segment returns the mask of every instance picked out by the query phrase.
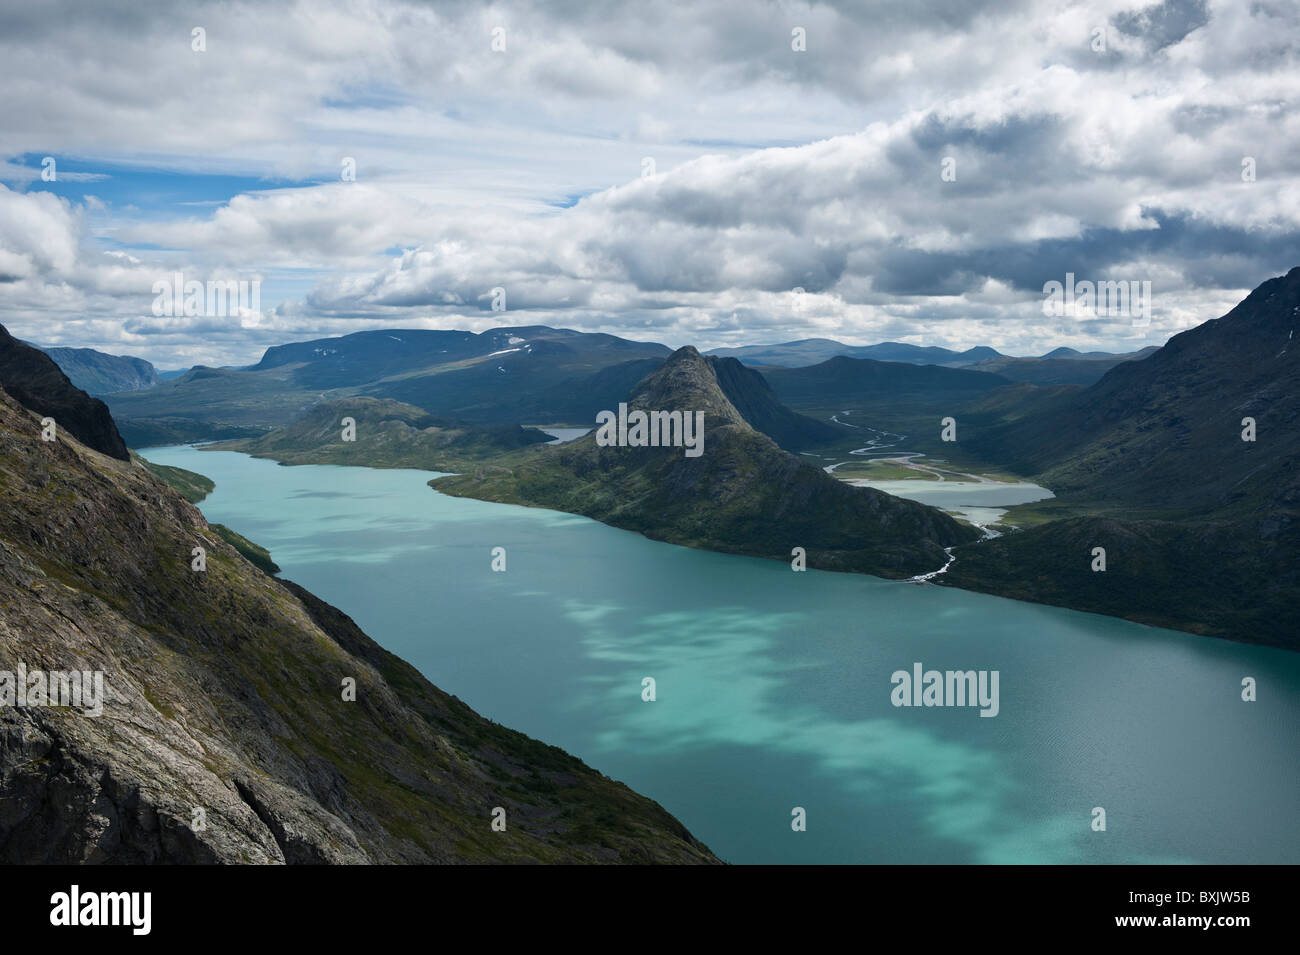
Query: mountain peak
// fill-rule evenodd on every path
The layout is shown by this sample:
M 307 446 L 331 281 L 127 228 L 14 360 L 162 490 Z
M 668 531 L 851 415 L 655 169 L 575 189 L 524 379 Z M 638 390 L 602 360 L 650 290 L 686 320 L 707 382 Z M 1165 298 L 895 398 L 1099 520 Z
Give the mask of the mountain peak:
M 688 345 L 677 350 L 657 369 L 643 379 L 633 390 L 628 400 L 630 406 L 644 410 L 704 412 L 706 429 L 710 430 L 730 424 L 750 431 L 750 426 L 723 390 L 712 365 L 695 347 Z

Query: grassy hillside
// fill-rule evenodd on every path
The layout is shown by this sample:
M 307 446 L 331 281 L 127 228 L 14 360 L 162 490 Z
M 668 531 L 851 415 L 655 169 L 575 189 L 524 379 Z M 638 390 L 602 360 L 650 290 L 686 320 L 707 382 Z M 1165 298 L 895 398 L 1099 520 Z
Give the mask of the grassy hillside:
M 485 458 L 545 443 L 552 439 L 536 430 L 512 426 L 473 426 L 428 414 L 420 408 L 394 401 L 362 397 L 320 403 L 288 425 L 252 440 L 241 440 L 205 446 L 212 450 L 233 450 L 290 464 L 329 464 L 375 467 L 419 468 L 436 471 L 460 471 Z M 354 440 L 345 440 L 342 421 L 350 417 L 355 424 Z
M 153 463 L 132 452 L 131 457 L 132 461 L 144 467 L 161 480 L 177 491 L 191 504 L 198 504 L 214 489 L 215 483 L 208 477 L 185 469 Z

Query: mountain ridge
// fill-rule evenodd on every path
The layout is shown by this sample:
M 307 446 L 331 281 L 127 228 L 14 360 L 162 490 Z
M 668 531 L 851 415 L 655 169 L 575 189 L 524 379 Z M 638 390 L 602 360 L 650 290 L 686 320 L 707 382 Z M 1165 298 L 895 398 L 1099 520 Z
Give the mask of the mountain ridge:
M 1300 431 L 1300 346 L 1291 344 L 1300 320 L 1300 269 L 1262 283 L 1228 313 L 1179 334 L 1146 358 L 1117 365 L 1091 387 L 1048 391 L 1019 386 L 990 393 L 961 414 L 967 448 L 1052 488 L 1056 500 L 1031 506 L 1047 522 L 972 548 L 957 548 L 954 567 L 938 582 L 1105 613 L 1237 640 L 1300 649 Z M 1090 555 L 1097 546 L 1106 551 L 1106 571 L 1092 572 Z
M 731 553 L 790 560 L 793 547 L 804 547 L 809 567 L 867 572 L 898 579 L 929 571 L 944 564 L 944 547 L 979 537 L 978 532 L 934 509 L 866 488 L 850 487 L 786 451 L 752 425 L 725 396 L 716 373 L 729 365 L 710 361 L 691 346 L 682 347 L 627 395 L 627 406 L 633 410 L 703 412 L 705 424 L 703 454 L 687 458 L 678 447 L 600 447 L 595 433 L 565 444 L 490 463 L 464 474 L 434 479 L 431 486 L 447 494 L 544 507 L 576 513 L 659 540 Z
M 152 363 L 137 357 L 115 355 L 89 348 L 45 347 L 40 349 L 50 356 L 75 386 L 96 397 L 124 391 L 145 390 L 154 386 L 162 380 Z

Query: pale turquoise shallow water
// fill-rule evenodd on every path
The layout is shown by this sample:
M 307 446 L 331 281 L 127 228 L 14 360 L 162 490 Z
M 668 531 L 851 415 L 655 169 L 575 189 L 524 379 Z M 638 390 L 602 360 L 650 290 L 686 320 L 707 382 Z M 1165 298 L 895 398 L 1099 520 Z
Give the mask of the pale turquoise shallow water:
M 281 465 L 232 453 L 168 447 L 144 452 L 148 459 L 205 473 L 218 485 L 201 510 L 270 549 L 283 574 L 349 613 L 371 636 L 485 715 L 573 752 L 598 769 L 659 801 L 721 856 L 731 862 L 1300 862 L 1300 656 L 949 589 L 820 572 L 793 573 L 787 564 L 683 549 L 561 513 L 445 497 L 426 487 L 428 472 Z M 889 675 L 917 661 L 929 668 L 1000 670 L 1000 714 L 982 719 L 974 708 L 894 708 Z M 1258 680 L 1259 702 L 1240 701 L 1243 676 Z M 507 573 L 489 569 L 494 546 L 507 547 Z M 658 701 L 641 702 L 641 679 L 656 678 Z M 789 828 L 794 806 L 808 810 L 807 832 Z M 1107 832 L 1091 832 L 1090 811 L 1106 808 Z

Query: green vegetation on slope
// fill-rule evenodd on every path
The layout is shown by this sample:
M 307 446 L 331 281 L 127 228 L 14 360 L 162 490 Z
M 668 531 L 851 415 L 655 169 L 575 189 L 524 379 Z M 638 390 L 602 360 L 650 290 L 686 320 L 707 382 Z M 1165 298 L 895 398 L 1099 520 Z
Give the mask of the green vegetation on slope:
M 835 480 L 820 468 L 780 449 L 770 438 L 754 429 L 728 400 L 715 377 L 715 365 L 687 346 L 642 382 L 627 399 L 632 409 L 704 411 L 705 439 L 702 456 L 686 457 L 681 448 L 599 447 L 594 433 L 567 444 L 500 458 L 456 476 L 433 480 L 433 487 L 448 494 L 552 508 L 580 514 L 660 540 L 719 551 L 790 561 L 793 547 L 805 548 L 809 567 L 871 573 L 896 579 L 935 570 L 945 562 L 943 548 L 980 536 L 936 509 Z
M 209 524 L 211 530 L 218 534 L 224 540 L 231 544 L 236 550 L 257 567 L 270 575 L 275 575 L 280 572 L 280 568 L 271 558 L 270 552 L 239 534 L 223 524 Z
M 538 431 L 517 426 L 474 426 L 428 414 L 420 408 L 394 401 L 360 397 L 320 403 L 288 425 L 255 439 L 233 441 L 205 447 L 215 450 L 235 450 L 287 464 L 326 464 L 389 468 L 411 468 L 453 472 L 472 467 L 477 462 L 507 452 L 547 443 L 550 437 Z M 344 437 L 344 419 L 351 419 L 350 441 Z
M 215 483 L 208 477 L 185 469 L 153 463 L 131 451 L 132 460 L 139 463 L 161 480 L 177 491 L 191 504 L 198 504 L 214 489 Z

